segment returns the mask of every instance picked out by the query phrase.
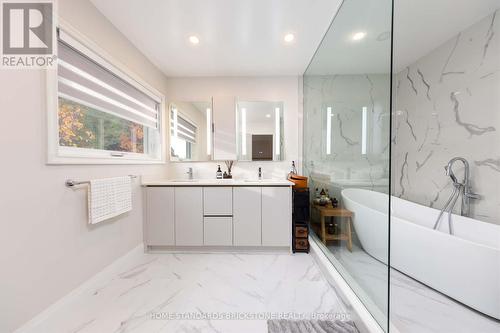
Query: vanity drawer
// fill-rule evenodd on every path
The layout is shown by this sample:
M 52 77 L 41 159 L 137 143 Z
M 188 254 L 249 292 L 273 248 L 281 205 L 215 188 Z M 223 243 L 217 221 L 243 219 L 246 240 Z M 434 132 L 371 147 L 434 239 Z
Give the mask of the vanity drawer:
M 232 199 L 233 195 L 233 191 L 232 187 L 222 187 L 219 186 L 215 187 L 204 187 L 204 216 L 232 216 L 233 213 L 232 208 L 233 204 Z
M 204 217 L 204 246 L 229 246 L 233 245 L 232 236 L 232 217 Z

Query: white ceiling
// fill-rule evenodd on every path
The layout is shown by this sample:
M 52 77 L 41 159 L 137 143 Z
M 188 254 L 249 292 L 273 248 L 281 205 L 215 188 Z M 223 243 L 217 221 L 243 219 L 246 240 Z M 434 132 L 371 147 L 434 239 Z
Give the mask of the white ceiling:
M 187 76 L 248 76 L 301 75 L 306 68 L 337 10 L 341 0 L 150 0 L 146 1 L 134 0 L 91 0 L 94 5 L 138 48 L 159 68 L 168 76 L 174 77 Z M 282 40 L 286 33 L 294 33 L 295 41 L 288 45 Z M 201 42 L 197 45 L 191 45 L 187 39 L 192 35 L 197 35 Z
M 490 14 L 496 9 L 500 8 L 500 0 L 395 0 L 394 31 L 394 68 L 397 73 L 408 65 L 413 63 L 465 29 Z
M 333 22 L 332 26 L 326 35 L 307 71 L 307 75 L 363 74 L 370 73 L 390 73 L 390 60 L 391 42 L 390 38 L 391 22 L 391 0 L 350 0 L 344 2 Z M 367 34 L 362 40 L 354 41 L 351 37 L 358 32 L 363 32 Z
M 390 39 L 380 40 L 385 31 L 390 32 L 391 13 L 390 0 L 350 0 L 345 1 L 333 23 L 332 28 L 327 34 L 313 61 L 307 71 L 308 75 L 358 74 L 367 73 L 388 73 L 390 61 Z M 398 72 L 413 63 L 473 24 L 500 8 L 500 0 L 394 0 L 395 5 L 394 16 L 394 48 L 393 52 L 394 71 Z M 350 38 L 355 31 L 365 31 L 367 34 L 365 39 L 355 42 Z

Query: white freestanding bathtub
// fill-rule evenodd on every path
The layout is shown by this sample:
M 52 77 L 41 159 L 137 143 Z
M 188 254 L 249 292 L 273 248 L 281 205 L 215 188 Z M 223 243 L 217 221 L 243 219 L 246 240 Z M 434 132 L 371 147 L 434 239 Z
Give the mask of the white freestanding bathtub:
M 452 215 L 454 235 L 448 233 L 447 213 L 443 218 L 439 230 L 433 230 L 433 226 L 440 211 L 391 196 L 390 265 L 394 268 L 464 304 L 496 319 L 500 319 L 500 226 L 456 215 Z M 388 243 L 388 195 L 363 189 L 344 189 L 342 193 L 343 202 L 346 208 L 354 212 L 353 225 L 364 250 L 373 257 L 387 264 Z

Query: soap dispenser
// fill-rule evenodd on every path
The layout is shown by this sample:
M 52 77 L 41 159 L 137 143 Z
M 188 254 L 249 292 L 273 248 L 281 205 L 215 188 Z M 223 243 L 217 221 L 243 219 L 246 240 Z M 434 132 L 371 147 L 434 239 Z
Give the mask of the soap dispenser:
M 218 165 L 218 168 L 216 174 L 216 179 L 223 179 L 223 174 L 221 170 L 220 165 Z

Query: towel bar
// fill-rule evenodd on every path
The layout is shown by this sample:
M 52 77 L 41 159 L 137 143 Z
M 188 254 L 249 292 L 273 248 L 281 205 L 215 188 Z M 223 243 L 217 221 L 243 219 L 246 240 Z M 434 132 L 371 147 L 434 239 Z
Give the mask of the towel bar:
M 68 187 L 72 187 L 80 185 L 89 184 L 90 184 L 90 181 L 76 181 L 71 179 L 67 179 L 69 180 L 66 180 L 65 185 Z M 138 177 L 135 175 L 128 175 L 133 179 Z

